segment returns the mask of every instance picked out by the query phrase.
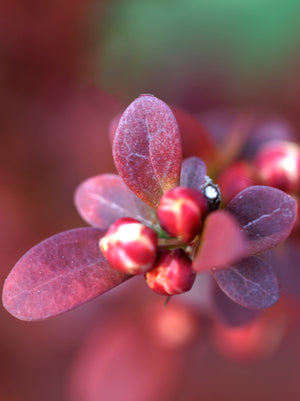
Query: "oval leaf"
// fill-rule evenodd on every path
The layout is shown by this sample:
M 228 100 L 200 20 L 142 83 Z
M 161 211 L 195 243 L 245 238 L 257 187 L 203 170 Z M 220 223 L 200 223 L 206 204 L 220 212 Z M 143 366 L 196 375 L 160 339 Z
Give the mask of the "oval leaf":
M 213 288 L 213 292 L 212 296 L 213 306 L 215 314 L 222 322 L 228 326 L 235 327 L 242 326 L 251 322 L 260 314 L 259 310 L 246 308 L 231 300 L 220 288 L 216 283 Z
M 203 184 L 204 184 L 206 173 L 206 165 L 203 160 L 199 158 L 194 156 L 183 160 L 181 169 L 180 184 L 182 186 L 196 189 L 200 191 Z
M 230 298 L 235 302 L 247 308 L 259 309 L 263 309 L 271 306 L 279 300 L 279 288 L 277 278 L 271 266 L 263 260 L 256 257 L 250 257 L 244 259 L 233 267 L 219 271 L 213 271 L 213 274 L 219 286 L 226 294 Z
M 181 142 L 178 125 L 174 116 L 171 110 L 165 103 L 151 95 L 142 95 L 130 104 L 123 114 L 120 120 L 115 134 L 113 146 L 113 155 L 116 167 L 121 177 L 131 190 L 141 199 L 152 207 L 157 208 L 159 200 L 163 193 L 170 189 L 179 183 L 181 163 L 182 158 L 181 153 Z
M 105 174 L 93 177 L 86 180 L 77 188 L 74 199 L 75 205 L 79 213 L 84 220 L 91 225 L 102 229 L 106 229 L 113 223 L 120 218 L 125 217 L 131 217 L 137 219 L 150 227 L 155 227 L 157 223 L 157 219 L 156 212 L 133 194 L 118 175 L 110 174 Z
M 254 255 L 263 252 L 276 246 L 288 237 L 294 224 L 296 216 L 296 203 L 294 199 L 281 190 L 272 187 L 262 186 L 252 186 L 240 192 L 227 206 L 226 210 L 230 212 L 238 221 L 249 243 L 248 256 Z
M 243 257 L 247 251 L 247 242 L 237 222 L 228 212 L 222 211 L 217 211 L 208 215 L 205 221 L 205 225 L 201 240 L 201 245 L 197 252 L 193 262 L 193 267 L 195 271 L 200 272 L 212 269 L 213 268 L 221 268 L 234 263 Z
M 88 227 L 71 230 L 57 234 L 43 241 L 35 246 L 22 257 L 12 270 L 5 282 L 3 292 L 3 305 L 12 315 L 22 320 L 40 320 L 63 313 L 111 289 L 129 278 L 130 276 L 120 273 L 110 267 L 100 251 L 98 243 L 104 231 L 95 228 Z

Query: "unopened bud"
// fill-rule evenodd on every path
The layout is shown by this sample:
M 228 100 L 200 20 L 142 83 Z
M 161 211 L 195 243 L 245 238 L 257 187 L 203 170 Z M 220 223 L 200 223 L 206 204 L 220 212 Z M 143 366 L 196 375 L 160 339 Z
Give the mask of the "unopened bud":
M 121 218 L 111 225 L 104 237 L 100 241 L 100 247 L 103 254 L 113 268 L 121 272 L 134 275 L 146 272 L 153 267 L 156 259 L 157 243 L 157 233 L 150 228 L 144 225 L 138 221 L 132 218 Z
M 200 230 L 203 218 L 207 212 L 208 208 L 207 202 L 204 196 L 201 192 L 191 188 L 183 187 L 175 187 L 163 195 L 160 201 L 157 211 L 161 227 L 172 236 L 182 238 L 185 243 L 190 243 Z
M 255 165 L 257 169 L 258 178 L 259 178 L 262 184 L 275 187 L 289 193 L 292 193 L 300 190 L 300 149 L 298 145 L 294 143 L 286 141 L 275 141 L 269 143 L 262 147 L 255 160 Z
M 190 290 L 194 282 L 196 275 L 192 268 L 192 262 L 182 249 L 176 249 L 175 251 L 167 250 L 162 250 L 159 255 L 156 265 L 153 269 L 145 274 L 146 282 L 152 290 L 162 295 L 176 295 Z

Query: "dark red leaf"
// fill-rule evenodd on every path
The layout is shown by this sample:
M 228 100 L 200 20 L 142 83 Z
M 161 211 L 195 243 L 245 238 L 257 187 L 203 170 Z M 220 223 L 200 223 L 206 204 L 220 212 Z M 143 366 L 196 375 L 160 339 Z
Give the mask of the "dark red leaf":
M 236 221 L 228 212 L 222 211 L 217 211 L 208 215 L 205 221 L 205 225 L 202 236 L 199 250 L 198 251 L 193 262 L 193 268 L 198 272 L 200 272 L 214 268 L 221 268 L 233 264 L 244 256 L 247 251 L 247 243 L 242 232 L 241 232 L 240 227 Z
M 222 322 L 228 326 L 235 327 L 242 326 L 253 321 L 257 317 L 260 312 L 256 309 L 252 309 L 246 308 L 238 304 L 230 299 L 220 288 L 216 283 L 213 288 L 213 301 L 214 315 L 219 318 Z
M 196 155 L 204 160 L 208 165 L 212 166 L 216 157 L 216 147 L 213 140 L 206 129 L 197 118 L 185 111 L 178 107 L 172 106 L 172 110 L 178 123 L 182 139 L 183 152 L 184 156 Z
M 265 251 L 276 246 L 288 237 L 294 224 L 296 216 L 296 204 L 295 200 L 284 192 L 275 188 L 264 186 L 252 186 L 240 192 L 227 206 L 226 210 L 230 212 L 238 221 L 249 243 L 248 256 L 254 255 Z
M 110 267 L 100 251 L 98 243 L 104 232 L 96 228 L 86 227 L 71 230 L 57 234 L 43 241 L 32 248 L 20 259 L 11 272 L 5 282 L 3 292 L 3 305 L 12 315 L 22 320 L 40 320 L 63 313 L 111 289 L 129 278 L 129 276 L 120 273 Z
M 174 116 L 171 110 L 165 103 L 151 95 L 142 95 L 130 104 L 123 114 L 120 120 L 115 134 L 113 146 L 113 155 L 116 167 L 120 175 L 131 190 L 140 198 L 152 207 L 157 208 L 159 200 L 163 193 L 175 186 L 179 183 L 181 163 L 181 142 L 178 125 Z
M 102 229 L 106 229 L 113 223 L 120 218 L 125 217 L 131 217 L 137 219 L 145 224 L 149 226 L 154 226 L 157 219 L 155 211 L 133 194 L 118 175 L 110 174 L 105 174 L 93 177 L 86 180 L 77 188 L 74 199 L 77 210 L 83 219 L 88 223 L 94 226 Z
M 219 286 L 231 299 L 244 307 L 258 309 L 263 309 L 271 306 L 279 300 L 279 288 L 277 278 L 273 270 L 270 265 L 261 259 L 256 257 L 250 257 L 244 259 L 233 267 L 219 271 L 215 270 L 213 274 Z
M 182 186 L 196 189 L 200 191 L 203 184 L 204 184 L 206 173 L 206 166 L 203 160 L 199 158 L 194 156 L 183 160 L 181 169 L 180 184 Z

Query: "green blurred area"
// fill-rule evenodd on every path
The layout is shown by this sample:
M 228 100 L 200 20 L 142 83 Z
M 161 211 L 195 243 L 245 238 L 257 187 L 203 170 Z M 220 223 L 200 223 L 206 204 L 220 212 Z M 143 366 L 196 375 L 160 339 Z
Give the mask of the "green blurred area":
M 168 98 L 177 98 L 187 85 L 210 88 L 206 81 L 212 82 L 212 86 L 222 86 L 221 91 L 226 91 L 241 97 L 244 92 L 252 94 L 256 91 L 282 89 L 296 72 L 299 58 L 300 32 L 300 2 L 296 0 L 254 0 L 250 1 L 232 0 L 212 0 L 208 1 L 190 0 L 185 1 L 171 0 L 150 1 L 146 0 L 130 0 L 128 1 L 109 3 L 102 31 L 101 70 L 100 84 L 107 90 L 128 97 L 144 91 L 153 91 Z

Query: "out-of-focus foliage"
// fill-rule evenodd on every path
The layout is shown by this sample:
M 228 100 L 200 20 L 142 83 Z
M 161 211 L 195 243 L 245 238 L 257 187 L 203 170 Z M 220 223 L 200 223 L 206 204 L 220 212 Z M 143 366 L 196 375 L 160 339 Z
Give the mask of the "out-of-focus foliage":
M 75 227 L 81 222 L 72 204 L 73 190 L 87 176 L 113 170 L 108 139 L 108 123 L 120 109 L 119 105 L 97 89 L 86 88 L 87 84 L 94 83 L 95 74 L 101 77 L 101 85 L 130 101 L 141 92 L 152 92 L 170 103 L 192 106 L 197 113 L 216 104 L 222 109 L 233 105 L 238 107 L 250 99 L 256 110 L 263 102 L 274 111 L 273 105 L 285 106 L 280 111 L 291 113 L 297 128 L 299 120 L 299 10 L 299 0 L 185 0 L 118 0 L 47 0 L 41 1 L 3 0 L 0 9 L 0 249 L 1 263 L 0 275 L 2 281 L 16 261 L 30 246 L 52 234 L 69 227 Z M 1 331 L 0 336 L 0 399 L 4 401 L 58 401 L 70 399 L 64 390 L 69 369 L 79 367 L 81 360 L 76 358 L 76 351 L 88 342 L 93 328 L 103 323 L 102 336 L 109 335 L 111 325 L 128 311 L 136 313 L 138 328 L 147 323 L 156 326 L 149 333 L 153 342 L 163 339 L 170 345 L 170 325 L 156 324 L 164 320 L 158 313 L 151 311 L 141 317 L 135 309 L 145 307 L 144 299 L 130 281 L 105 296 L 63 316 L 44 322 L 30 324 L 11 318 L 3 308 L 0 312 Z M 281 336 L 281 318 L 287 319 L 286 335 L 278 351 L 265 360 L 242 366 L 222 357 L 209 343 L 213 341 L 226 353 L 229 349 L 240 357 L 254 331 L 233 333 L 217 327 L 214 341 L 205 323 L 200 326 L 205 339 L 195 330 L 196 347 L 192 346 L 182 370 L 182 386 L 176 397 L 172 393 L 168 399 L 215 401 L 250 399 L 254 401 L 267 400 L 279 401 L 299 398 L 299 301 L 287 299 L 274 309 L 275 325 L 267 324 L 273 337 Z M 297 268 L 285 278 L 284 284 L 297 298 L 299 293 Z M 92 392 L 91 381 L 95 376 L 97 386 L 99 370 L 94 370 L 94 376 L 88 376 L 94 366 L 89 364 L 89 370 L 78 384 Z M 298 255 L 298 236 L 289 253 L 292 259 L 284 272 L 294 269 L 294 254 Z M 110 383 L 117 387 L 114 366 L 110 363 Z M 196 301 L 203 292 L 202 288 L 194 293 Z M 107 368 L 107 364 L 96 359 L 97 364 Z M 124 348 L 123 352 L 130 356 L 135 354 Z M 162 313 L 173 309 L 158 307 Z M 108 344 L 99 336 L 100 346 Z M 264 134 L 260 131 L 256 137 L 256 142 Z M 92 349 L 91 356 L 95 358 L 99 355 Z M 180 329 L 189 327 L 185 320 Z M 182 332 L 172 329 L 172 336 Z M 287 249 L 281 249 L 283 260 Z M 274 342 L 266 338 L 272 349 Z M 211 124 L 219 124 L 215 117 Z M 194 147 L 189 140 L 189 150 Z
M 229 91 L 241 97 L 245 90 L 254 93 L 267 89 L 272 90 L 282 88 L 291 73 L 296 70 L 299 58 L 300 28 L 299 21 L 300 3 L 295 0 L 273 2 L 269 0 L 239 1 L 235 0 L 214 0 L 210 1 L 188 0 L 184 2 L 176 0 L 149 1 L 145 0 L 129 0 L 125 2 L 111 2 L 106 22 L 106 37 L 104 38 L 101 56 L 102 61 L 101 82 L 107 89 L 131 95 L 151 89 L 162 96 L 173 97 L 191 90 L 190 85 L 194 88 L 193 96 L 198 88 L 203 90 L 197 94 L 203 101 Z

